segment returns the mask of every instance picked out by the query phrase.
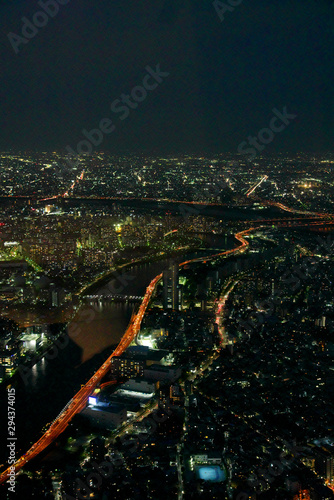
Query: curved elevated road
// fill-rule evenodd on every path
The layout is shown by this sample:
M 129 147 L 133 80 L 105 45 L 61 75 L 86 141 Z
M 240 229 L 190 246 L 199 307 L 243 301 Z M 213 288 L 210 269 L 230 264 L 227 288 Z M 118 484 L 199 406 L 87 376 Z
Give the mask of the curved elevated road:
M 143 317 L 156 286 L 163 276 L 161 273 L 152 280 L 146 290 L 146 293 L 137 313 L 132 317 L 125 333 L 117 347 L 109 357 L 82 388 L 78 391 L 52 423 L 48 429 L 37 442 L 35 442 L 27 452 L 18 459 L 14 465 L 16 473 L 27 463 L 34 458 L 45 449 L 64 431 L 71 420 L 76 414 L 83 410 L 86 405 L 88 398 L 102 379 L 108 372 L 110 368 L 111 359 L 116 356 L 120 356 L 127 348 L 138 334 Z M 250 243 L 242 237 L 257 228 L 250 228 L 235 234 L 235 238 L 241 243 L 237 248 L 205 257 L 197 258 L 180 263 L 180 267 L 191 263 L 207 261 L 217 257 L 226 256 L 233 254 L 239 254 L 245 251 Z M 0 484 L 4 483 L 9 477 L 10 471 L 8 467 L 0 476 Z
M 142 320 L 156 286 L 163 276 L 161 273 L 152 280 L 146 290 L 145 295 L 137 313 L 133 315 L 125 333 L 117 347 L 109 357 L 88 381 L 69 402 L 52 423 L 48 429 L 38 441 L 32 445 L 30 449 L 22 456 L 13 464 L 17 473 L 26 463 L 34 458 L 51 444 L 66 428 L 71 419 L 86 406 L 88 398 L 103 378 L 109 371 L 112 358 L 116 356 L 120 356 L 127 348 L 138 334 Z M 218 257 L 227 256 L 233 254 L 237 255 L 243 253 L 249 245 L 248 241 L 244 237 L 253 231 L 263 226 L 257 226 L 239 232 L 234 235 L 236 239 L 240 242 L 240 245 L 234 249 L 203 257 L 193 259 L 185 261 L 179 264 L 180 267 L 192 263 L 208 261 Z M 9 477 L 10 471 L 8 467 L 0 476 L 0 484 L 4 483 Z M 285 209 L 288 208 L 281 205 L 280 208 Z
M 156 285 L 162 277 L 162 273 L 153 279 L 147 289 L 143 300 L 137 313 L 131 319 L 128 327 L 118 346 L 104 363 L 70 401 L 52 423 L 48 429 L 38 441 L 34 443 L 28 451 L 16 461 L 15 466 L 16 472 L 20 470 L 26 463 L 34 458 L 52 443 L 66 428 L 71 419 L 85 407 L 89 397 L 101 380 L 108 372 L 110 368 L 111 359 L 115 356 L 119 356 L 125 351 L 139 331 L 141 322 Z M 0 484 L 7 480 L 11 469 L 7 468 L 0 476 Z

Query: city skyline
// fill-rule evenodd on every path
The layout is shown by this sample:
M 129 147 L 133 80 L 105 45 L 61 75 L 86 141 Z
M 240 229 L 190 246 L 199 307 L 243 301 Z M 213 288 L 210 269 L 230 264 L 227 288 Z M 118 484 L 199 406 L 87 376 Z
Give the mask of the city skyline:
M 334 0 L 147 0 L 140 2 L 129 0 L 19 0 L 0 4 L 0 54 L 3 72 L 0 88 L 0 493 L 1 499 L 104 500 L 334 500 L 334 265 L 333 96 Z

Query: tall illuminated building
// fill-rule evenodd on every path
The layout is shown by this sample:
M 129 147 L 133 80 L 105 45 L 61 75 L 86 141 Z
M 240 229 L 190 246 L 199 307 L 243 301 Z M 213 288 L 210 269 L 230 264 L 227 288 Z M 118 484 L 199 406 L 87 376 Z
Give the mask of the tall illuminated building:
M 178 264 L 172 264 L 172 266 L 168 269 L 163 272 L 163 305 L 165 309 L 170 309 L 179 310 L 179 302 L 180 304 L 179 297 L 179 268 Z

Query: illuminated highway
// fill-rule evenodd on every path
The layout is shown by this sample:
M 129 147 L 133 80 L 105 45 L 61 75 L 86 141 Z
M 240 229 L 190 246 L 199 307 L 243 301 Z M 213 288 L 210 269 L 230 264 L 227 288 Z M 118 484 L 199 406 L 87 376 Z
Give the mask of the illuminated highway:
M 275 218 L 257 219 L 256 222 L 263 224 L 275 224 L 284 223 L 282 224 L 290 223 L 294 223 L 298 224 L 301 222 L 316 221 L 324 223 L 325 214 L 321 216 L 317 215 L 311 215 L 307 217 Z M 238 220 L 237 223 L 240 224 L 254 224 L 254 220 Z M 333 215 L 328 215 L 325 220 L 333 220 Z
M 276 206 L 276 207 L 288 212 L 297 214 L 312 215 L 320 217 L 320 218 L 328 216 L 330 214 L 325 214 L 321 213 L 306 211 L 302 211 L 292 208 L 289 207 L 283 204 L 278 202 L 273 202 L 269 201 L 265 204 L 269 204 L 271 206 Z
M 109 371 L 112 358 L 116 356 L 120 356 L 127 348 L 138 334 L 143 317 L 156 286 L 163 276 L 162 273 L 153 279 L 147 288 L 144 298 L 137 313 L 132 316 L 128 327 L 118 346 L 104 363 L 88 381 L 69 402 L 56 418 L 48 429 L 38 441 L 31 446 L 27 453 L 20 457 L 15 464 L 15 469 L 17 473 L 26 463 L 34 458 L 52 443 L 66 428 L 68 424 L 74 416 L 85 408 L 88 398 L 103 378 Z M 181 263 L 180 267 L 192 263 L 207 261 L 216 257 L 227 256 L 233 253 L 239 254 L 245 251 L 249 244 L 242 236 L 250 233 L 255 228 L 251 228 L 237 233 L 234 237 L 242 244 L 237 248 L 205 257 L 189 260 Z M 0 484 L 6 481 L 9 476 L 10 470 L 8 467 L 0 476 Z
M 157 284 L 162 277 L 162 273 L 153 279 L 147 288 L 143 301 L 140 306 L 138 312 L 131 319 L 128 327 L 125 333 L 117 347 L 111 355 L 88 381 L 69 402 L 56 418 L 48 429 L 38 441 L 31 446 L 27 453 L 20 457 L 15 464 L 15 469 L 17 473 L 26 463 L 34 458 L 52 443 L 66 428 L 71 419 L 85 407 L 89 397 L 101 380 L 108 372 L 110 368 L 111 359 L 115 356 L 120 356 L 132 342 L 139 331 L 144 314 Z M 4 482 L 9 478 L 9 468 L 0 475 L 0 484 Z
M 252 187 L 247 191 L 246 195 L 247 197 L 253 193 L 262 183 L 263 182 L 268 179 L 268 177 L 266 174 L 264 177 L 263 176 L 259 182 L 258 182 Z
M 80 175 L 78 175 L 76 179 L 72 182 L 71 186 L 62 194 L 58 195 L 55 195 L 51 197 L 40 199 L 40 201 L 46 201 L 54 199 L 56 199 L 59 197 L 64 197 L 62 198 L 69 197 L 69 194 L 71 190 L 72 192 L 77 183 L 79 183 L 82 179 L 83 181 L 85 171 L 83 170 Z
M 19 458 L 15 464 L 15 469 L 17 473 L 26 463 L 34 458 L 51 444 L 66 428 L 73 417 L 85 408 L 88 398 L 100 382 L 110 369 L 110 364 L 113 357 L 121 355 L 128 347 L 132 342 L 139 331 L 142 320 L 157 284 L 162 279 L 162 272 L 152 280 L 146 290 L 146 293 L 137 313 L 133 315 L 125 333 L 117 347 L 109 357 L 88 381 L 69 402 L 52 423 L 48 429 L 38 441 L 32 445 L 30 449 L 24 455 Z M 246 251 L 249 244 L 244 237 L 256 229 L 260 229 L 263 226 L 257 226 L 235 233 L 235 237 L 241 244 L 234 249 L 203 257 L 193 259 L 182 262 L 179 266 L 181 267 L 190 264 L 200 262 L 205 262 L 220 257 L 228 256 L 232 254 L 239 255 Z M 9 477 L 10 470 L 8 467 L 0 476 L 0 484 L 4 483 Z M 222 299 L 221 307 L 223 307 L 225 303 L 227 291 Z
M 260 227 L 252 228 L 254 227 L 242 231 L 235 234 L 234 236 L 239 242 L 240 240 L 241 245 L 234 249 L 218 253 L 213 255 L 197 258 L 190 260 L 182 262 L 179 266 L 184 266 L 190 263 L 201 262 L 205 262 L 212 259 L 229 255 L 234 253 L 238 255 L 244 252 L 247 248 L 249 244 L 247 240 L 245 240 L 243 236 L 248 234 L 252 231 L 261 228 Z
M 218 331 L 220 339 L 220 345 L 224 345 L 225 341 L 224 335 L 226 330 L 222 327 L 221 323 L 223 319 L 226 302 L 230 294 L 238 282 L 238 280 L 233 281 L 233 283 L 231 278 L 224 288 L 218 301 L 217 301 L 215 321 L 218 327 Z
M 68 197 L 69 195 L 69 193 L 71 190 L 72 192 L 75 187 L 77 183 L 79 183 L 80 180 L 83 180 L 85 171 L 83 170 L 79 176 L 75 179 L 70 187 L 66 192 L 61 195 L 63 197 Z

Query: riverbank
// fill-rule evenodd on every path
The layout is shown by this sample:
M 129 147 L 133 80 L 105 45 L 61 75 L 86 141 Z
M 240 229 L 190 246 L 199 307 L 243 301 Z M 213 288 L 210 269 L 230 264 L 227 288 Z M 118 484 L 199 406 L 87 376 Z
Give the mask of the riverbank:
M 86 285 L 77 292 L 76 291 L 76 295 L 81 296 L 85 294 L 93 294 L 96 290 L 98 288 L 106 285 L 110 279 L 114 277 L 118 273 L 132 266 L 137 265 L 148 263 L 158 262 L 169 258 L 173 258 L 190 251 L 198 251 L 202 248 L 199 246 L 193 246 L 189 245 L 177 250 L 175 250 L 169 253 L 161 252 L 154 256 L 150 255 L 146 255 L 140 258 L 132 260 L 114 267 L 111 269 L 106 271 L 100 276 L 94 279 L 94 281 Z M 205 248 L 202 249 L 205 251 Z
M 34 366 L 31 381 L 27 386 L 17 377 L 14 383 L 17 394 L 17 428 L 18 444 L 17 451 L 22 453 L 29 447 L 25 445 L 28 436 L 36 439 L 41 429 L 54 418 L 77 391 L 108 357 L 113 346 L 119 342 L 129 324 L 133 309 L 133 304 L 116 304 L 105 302 L 100 304 L 90 304 L 84 303 L 80 305 L 72 322 L 69 326 L 69 343 L 65 348 L 60 350 L 55 358 L 49 361 L 43 359 Z M 125 290 L 125 294 L 136 295 L 144 295 L 148 283 L 170 264 L 167 258 L 155 262 L 134 264 L 127 263 L 135 279 L 129 281 Z M 236 244 L 235 239 L 220 238 L 221 248 L 233 248 Z M 187 258 L 191 259 L 195 257 L 196 252 L 185 254 L 183 249 L 177 256 L 178 261 Z M 2 391 L 1 397 L 2 409 L 5 408 L 6 393 Z M 79 335 L 74 335 L 73 332 L 81 331 Z M 4 435 L 6 428 L 3 424 L 2 429 Z M 203 250 L 197 254 L 203 255 Z M 3 421 L 5 423 L 5 415 Z

